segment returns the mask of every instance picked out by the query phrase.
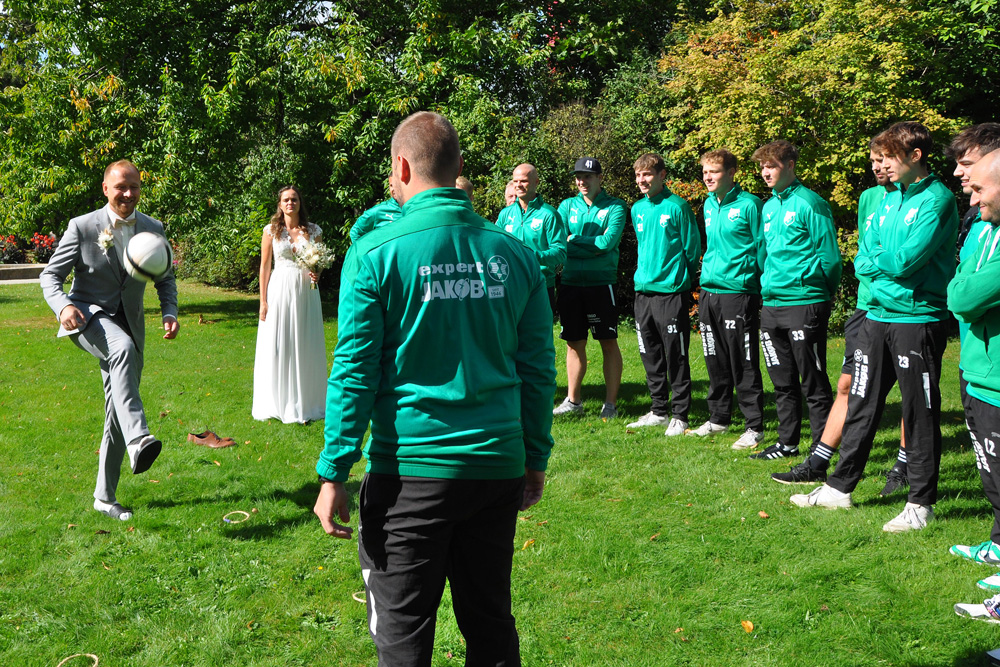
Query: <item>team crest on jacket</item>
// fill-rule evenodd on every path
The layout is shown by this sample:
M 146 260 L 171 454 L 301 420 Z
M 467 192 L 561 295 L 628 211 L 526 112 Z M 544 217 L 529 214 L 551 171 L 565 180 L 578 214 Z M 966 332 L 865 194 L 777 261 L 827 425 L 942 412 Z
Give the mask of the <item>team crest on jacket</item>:
M 912 224 L 915 219 L 918 212 L 918 208 L 911 208 L 907 213 L 904 219 L 904 223 L 908 225 Z
M 533 231 L 537 231 L 541 229 L 544 221 L 540 218 L 534 218 L 531 222 L 531 228 Z
M 597 219 L 601 221 L 602 221 L 606 218 L 608 213 L 608 209 L 601 209 L 597 214 Z
M 491 277 L 500 282 L 505 282 L 509 275 L 509 265 L 506 260 L 506 259 L 501 256 L 492 256 L 487 262 L 487 272 Z
M 786 211 L 783 222 L 786 226 L 794 223 L 796 216 L 796 211 Z
M 728 212 L 728 220 L 731 221 L 737 220 L 739 217 L 739 209 L 735 208 L 731 208 Z
M 660 222 L 661 227 L 666 227 L 666 225 L 670 218 L 669 214 L 662 214 L 660 217 L 659 224 Z

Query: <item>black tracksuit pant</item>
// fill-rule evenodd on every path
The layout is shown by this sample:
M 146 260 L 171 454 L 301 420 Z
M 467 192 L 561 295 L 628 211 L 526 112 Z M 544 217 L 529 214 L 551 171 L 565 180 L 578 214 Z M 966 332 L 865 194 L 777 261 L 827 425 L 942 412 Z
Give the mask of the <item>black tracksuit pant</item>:
M 652 413 L 687 421 L 691 402 L 691 381 L 688 351 L 690 339 L 690 295 L 687 291 L 665 294 L 636 292 L 634 307 L 640 356 L 647 376 L 647 383 L 652 399 Z
M 1000 408 L 984 402 L 966 393 L 963 400 L 977 465 L 985 494 L 993 510 L 994 520 L 990 538 L 994 543 L 1000 543 L 1000 457 L 997 452 L 997 448 L 1000 444 Z
M 871 451 L 874 438 L 879 427 L 887 395 L 895 380 L 900 385 L 902 417 L 905 428 L 909 502 L 924 505 L 932 505 L 936 502 L 941 450 L 940 411 L 941 400 L 939 387 L 941 359 L 947 342 L 947 327 L 945 322 L 917 323 L 884 323 L 867 318 L 859 334 L 851 386 L 838 463 L 827 484 L 845 493 L 853 492 L 860 480 Z
M 800 441 L 802 413 L 801 398 L 805 398 L 808 410 L 813 446 L 820 441 L 833 400 L 831 385 L 827 373 L 826 351 L 830 303 L 822 302 L 798 306 L 763 307 L 761 313 L 761 344 L 766 367 L 775 389 L 775 401 L 778 417 L 778 442 L 788 448 L 797 447 Z
M 699 328 L 702 335 L 703 352 L 709 377 L 708 404 L 711 422 L 720 425 L 730 425 L 732 413 L 732 395 L 735 388 L 738 405 L 745 419 L 746 428 L 763 433 L 763 388 L 759 362 L 759 348 L 757 342 L 760 324 L 760 297 L 752 294 L 714 293 L 702 289 L 699 298 Z
M 517 512 L 523 500 L 524 478 L 501 480 L 437 479 L 368 473 L 364 478 L 360 493 L 358 551 L 367 597 L 369 632 L 377 647 L 379 667 L 429 667 L 432 660 L 436 617 L 446 578 L 450 583 L 456 621 L 466 642 L 466 666 L 515 667 L 520 665 L 518 638 L 511 610 L 511 573 Z

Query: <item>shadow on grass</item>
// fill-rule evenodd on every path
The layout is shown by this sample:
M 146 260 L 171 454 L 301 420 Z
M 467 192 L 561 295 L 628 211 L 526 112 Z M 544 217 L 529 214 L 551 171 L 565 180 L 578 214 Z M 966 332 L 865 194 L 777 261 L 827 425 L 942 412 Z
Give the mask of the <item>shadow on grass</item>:
M 179 315 L 184 317 L 204 316 L 207 320 L 212 320 L 243 323 L 258 319 L 259 313 L 259 305 L 257 301 L 248 299 L 237 299 L 222 299 L 214 301 L 199 301 L 192 303 L 181 302 L 178 307 Z M 158 308 L 152 308 L 150 312 L 159 313 Z
M 316 501 L 319 485 L 315 483 L 307 483 L 292 491 L 284 490 L 275 492 L 272 497 L 276 500 L 289 500 L 303 510 L 293 516 L 282 518 L 272 522 L 262 523 L 251 525 L 239 525 L 225 526 L 222 532 L 223 536 L 236 540 L 245 541 L 254 541 L 269 540 L 289 529 L 317 520 L 312 511 Z M 349 497 L 349 511 L 354 514 L 357 508 L 356 499 L 360 486 L 360 481 L 349 480 L 346 484 Z
M 983 641 L 979 647 L 969 649 L 964 653 L 955 657 L 951 665 L 953 667 L 973 667 L 988 666 L 996 664 L 988 658 L 986 654 L 990 651 L 1000 648 L 1000 638 L 994 641 Z M 915 662 L 911 663 L 912 667 L 929 667 L 944 664 L 939 662 Z M 977 595 L 973 594 L 968 601 L 972 602 Z M 977 621 L 968 620 L 969 624 Z

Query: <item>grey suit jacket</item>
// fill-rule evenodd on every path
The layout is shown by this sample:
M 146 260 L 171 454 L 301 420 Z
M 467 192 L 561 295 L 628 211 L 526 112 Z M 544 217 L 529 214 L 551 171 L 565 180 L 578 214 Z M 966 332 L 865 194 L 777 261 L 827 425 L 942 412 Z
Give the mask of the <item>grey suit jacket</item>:
M 39 277 L 45 300 L 58 318 L 64 307 L 73 304 L 83 312 L 88 322 L 94 314 L 102 311 L 114 316 L 121 305 L 140 355 L 144 348 L 143 296 L 146 283 L 131 278 L 122 267 L 118 254 L 124 250 L 117 247 L 108 250 L 107 256 L 97 242 L 98 234 L 110 225 L 106 207 L 71 220 L 53 255 Z M 177 317 L 177 293 L 173 268 L 154 283 L 159 297 L 162 314 Z M 137 211 L 135 233 L 150 232 L 165 236 L 161 222 Z M 62 288 L 71 270 L 75 270 L 73 282 L 68 296 Z M 65 336 L 76 332 L 66 331 L 61 325 L 57 336 Z

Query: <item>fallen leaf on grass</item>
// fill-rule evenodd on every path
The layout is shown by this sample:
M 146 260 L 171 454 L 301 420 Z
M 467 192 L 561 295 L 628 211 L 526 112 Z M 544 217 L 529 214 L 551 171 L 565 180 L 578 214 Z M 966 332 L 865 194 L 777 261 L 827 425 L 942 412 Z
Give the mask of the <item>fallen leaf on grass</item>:
M 685 506 L 688 507 L 692 507 L 693 505 L 693 503 L 689 503 Z
M 109 566 L 103 561 L 102 560 L 102 565 L 106 571 L 107 569 L 109 572 L 112 568 Z
M 746 633 L 752 633 L 754 629 L 754 625 L 751 621 L 747 620 L 742 620 L 741 625 Z
M 262 456 L 259 456 L 257 460 L 259 463 L 262 459 Z M 244 444 L 249 444 L 249 441 L 248 441 Z
M 68 524 L 67 529 L 69 529 L 77 527 L 77 524 Z
M 530 520 L 531 516 L 532 515 L 526 515 L 524 516 L 518 517 L 520 521 L 526 521 Z
M 221 463 L 219 461 L 215 460 L 213 460 L 213 463 L 216 465 L 221 467 Z
M 134 532 L 135 529 L 134 526 L 129 526 L 127 530 L 127 532 Z
M 630 429 L 626 429 L 626 434 L 634 434 L 638 432 Z
M 526 550 L 527 548 L 535 543 L 535 539 L 528 539 L 524 544 L 522 548 L 522 551 Z
M 621 502 L 621 499 L 619 498 L 610 498 L 605 500 L 608 502 Z
M 654 534 L 649 538 L 651 540 L 649 541 L 654 541 L 659 537 L 660 533 L 659 532 Z
M 824 604 L 820 607 L 820 611 L 823 612 L 828 612 L 830 611 L 828 606 Z
M 249 440 L 247 440 L 243 443 L 247 445 L 251 443 L 251 441 Z M 260 460 L 259 458 L 258 460 Z
M 168 474 L 168 478 L 172 477 L 174 473 L 173 474 L 172 472 Z
M 677 627 L 674 632 L 675 634 L 683 632 L 685 630 L 681 627 Z
M 159 480 L 151 479 L 148 481 L 151 483 L 159 483 Z
M 101 529 L 99 529 L 94 533 L 97 535 L 101 535 L 110 534 L 110 531 L 105 530 Z
M 446 658 L 450 660 L 451 659 L 453 658 L 453 655 L 450 651 L 446 653 Z
M 537 521 L 537 525 L 547 525 L 548 521 L 546 520 L 538 522 Z
M 760 517 L 761 518 L 765 519 L 769 518 L 769 515 L 763 510 L 758 513 Z
M 687 637 L 683 637 L 682 635 L 681 640 L 683 642 L 688 642 L 689 640 L 689 638 Z
M 251 513 L 258 513 L 258 509 L 256 508 L 252 508 Z

